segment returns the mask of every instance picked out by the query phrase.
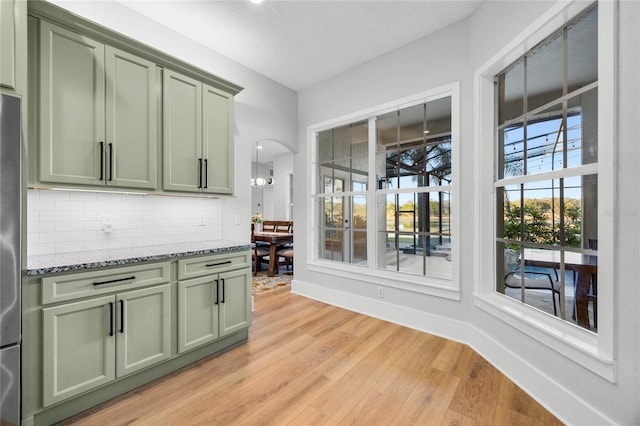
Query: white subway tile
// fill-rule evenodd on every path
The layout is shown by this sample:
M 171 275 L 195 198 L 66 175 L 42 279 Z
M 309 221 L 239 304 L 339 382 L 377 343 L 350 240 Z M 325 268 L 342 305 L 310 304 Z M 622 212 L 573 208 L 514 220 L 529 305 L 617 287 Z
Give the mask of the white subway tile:
M 59 201 L 70 200 L 69 191 L 53 190 L 40 190 L 40 200 L 48 200 Z
M 32 255 L 52 254 L 55 253 L 55 243 L 48 243 L 46 244 L 32 244 L 27 247 L 27 256 Z
M 70 241 L 68 232 L 44 232 L 40 234 L 40 242 L 44 244 L 45 243 L 53 243 L 66 242 Z
M 39 217 L 40 221 L 69 221 L 69 212 L 65 211 L 58 211 L 52 210 L 50 211 L 39 211 Z
M 84 250 L 84 246 L 83 242 L 81 242 L 73 241 L 75 242 L 56 243 L 56 249 L 55 247 L 56 253 L 58 253 L 79 252 Z

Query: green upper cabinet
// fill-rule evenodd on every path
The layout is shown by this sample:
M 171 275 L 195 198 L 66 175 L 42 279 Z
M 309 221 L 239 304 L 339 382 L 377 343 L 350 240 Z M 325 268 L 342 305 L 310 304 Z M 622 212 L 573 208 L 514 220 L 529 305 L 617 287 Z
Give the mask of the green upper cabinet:
M 156 187 L 157 108 L 156 85 L 156 65 L 151 62 L 111 47 L 106 46 L 106 137 L 107 145 L 106 164 L 106 184 L 120 187 L 143 188 L 152 189 Z
M 203 156 L 206 160 L 206 171 L 204 192 L 223 194 L 233 194 L 234 137 L 233 132 L 234 119 L 233 115 L 234 107 L 234 100 L 232 95 L 204 84 L 203 89 Z
M 97 42 L 91 39 L 41 20 L 40 44 L 40 181 L 47 182 L 80 185 L 107 185 L 128 188 L 152 189 L 156 187 L 156 81 L 155 64 Z
M 14 16 L 15 4 L 15 0 L 2 0 L 0 3 L 0 51 L 1 55 L 0 60 L 0 86 L 12 89 L 15 89 L 16 83 L 16 24 Z
M 104 72 L 104 46 L 90 39 L 43 21 L 41 27 L 40 118 L 40 180 L 44 182 L 72 183 L 87 185 L 97 185 L 104 181 L 104 135 L 105 131 L 104 108 L 105 83 Z
M 202 149 L 202 84 L 195 80 L 169 70 L 165 69 L 163 76 L 163 189 L 187 192 L 201 192 L 203 176 L 202 171 L 203 162 Z
M 234 100 L 232 95 L 173 71 L 165 68 L 163 80 L 163 189 L 173 191 L 194 192 L 216 194 L 233 194 L 233 105 Z

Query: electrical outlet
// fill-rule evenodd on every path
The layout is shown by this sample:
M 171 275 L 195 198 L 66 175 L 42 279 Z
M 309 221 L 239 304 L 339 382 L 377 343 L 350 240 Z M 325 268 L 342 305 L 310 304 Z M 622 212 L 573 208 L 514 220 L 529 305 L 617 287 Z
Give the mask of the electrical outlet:
M 378 287 L 377 290 L 377 297 L 380 298 L 384 298 L 384 289 L 382 287 Z
M 200 217 L 200 220 L 198 226 L 206 226 L 206 217 L 203 213 Z

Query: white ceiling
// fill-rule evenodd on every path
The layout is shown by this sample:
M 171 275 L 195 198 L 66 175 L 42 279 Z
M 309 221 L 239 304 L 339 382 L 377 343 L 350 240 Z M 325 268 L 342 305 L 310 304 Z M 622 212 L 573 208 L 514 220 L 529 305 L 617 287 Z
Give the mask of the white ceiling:
M 393 0 L 343 1 L 333 0 L 266 0 L 260 5 L 243 0 L 118 0 L 124 5 L 216 51 L 229 58 L 294 90 L 301 90 L 443 28 L 469 16 L 477 9 L 481 0 L 417 0 L 409 1 Z

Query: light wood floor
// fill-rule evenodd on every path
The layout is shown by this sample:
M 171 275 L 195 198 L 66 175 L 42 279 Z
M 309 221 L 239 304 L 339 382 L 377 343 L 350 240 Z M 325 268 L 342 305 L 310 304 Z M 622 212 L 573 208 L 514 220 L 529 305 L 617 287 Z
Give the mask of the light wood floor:
M 221 355 L 195 364 L 179 373 L 157 381 L 88 413 L 72 419 L 68 424 L 109 425 L 330 425 L 343 424 L 382 425 L 553 425 L 561 423 L 508 379 L 467 346 L 285 292 L 256 297 L 254 319 L 248 342 Z

